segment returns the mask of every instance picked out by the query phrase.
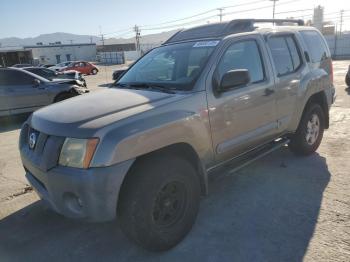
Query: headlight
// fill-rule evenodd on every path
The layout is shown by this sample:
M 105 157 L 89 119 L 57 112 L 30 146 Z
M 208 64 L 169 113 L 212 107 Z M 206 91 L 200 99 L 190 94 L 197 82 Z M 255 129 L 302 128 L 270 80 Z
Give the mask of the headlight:
M 62 147 L 59 159 L 59 165 L 80 168 L 88 168 L 96 149 L 99 139 L 97 138 L 86 139 L 66 138 L 64 143 Z

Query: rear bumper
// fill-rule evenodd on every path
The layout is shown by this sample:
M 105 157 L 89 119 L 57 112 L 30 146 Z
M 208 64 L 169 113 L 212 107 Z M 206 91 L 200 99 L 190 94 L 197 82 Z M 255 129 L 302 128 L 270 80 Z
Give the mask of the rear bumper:
M 81 169 L 58 166 L 45 172 L 36 167 L 28 160 L 22 156 L 22 160 L 26 173 L 26 177 L 37 193 L 53 210 L 67 217 L 82 219 L 90 221 L 99 222 L 111 220 L 115 218 L 119 191 L 124 178 L 133 160 L 126 161 L 122 163 L 108 167 L 99 168 Z

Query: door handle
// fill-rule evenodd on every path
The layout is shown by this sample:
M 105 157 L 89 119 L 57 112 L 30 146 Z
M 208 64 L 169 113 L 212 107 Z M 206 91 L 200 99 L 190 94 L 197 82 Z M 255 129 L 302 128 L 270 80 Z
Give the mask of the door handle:
M 264 96 L 268 96 L 274 93 L 275 91 L 273 89 L 267 88 L 264 90 Z

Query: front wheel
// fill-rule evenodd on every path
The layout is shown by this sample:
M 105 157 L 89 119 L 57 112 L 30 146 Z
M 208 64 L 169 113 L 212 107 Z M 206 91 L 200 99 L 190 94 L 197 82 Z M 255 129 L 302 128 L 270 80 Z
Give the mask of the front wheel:
M 185 237 L 192 227 L 196 218 L 199 206 L 200 196 L 200 188 L 198 178 L 195 170 L 189 162 L 181 158 L 174 156 L 159 156 L 141 160 L 133 167 L 122 187 L 118 207 L 118 213 L 120 220 L 122 229 L 129 238 L 145 248 L 152 251 L 161 251 L 170 249 L 177 244 Z
M 98 71 L 96 68 L 93 68 L 91 71 L 92 76 L 93 75 L 96 75 Z
M 75 94 L 69 93 L 62 93 L 60 94 L 59 94 L 55 97 L 54 102 L 54 103 L 62 101 L 70 98 L 76 96 Z
M 296 132 L 291 139 L 290 144 L 289 142 L 289 147 L 291 151 L 298 155 L 309 155 L 315 152 L 319 146 L 321 142 L 323 135 L 324 131 L 325 121 L 324 113 L 320 105 L 316 104 L 312 104 L 307 107 L 303 115 L 298 128 Z

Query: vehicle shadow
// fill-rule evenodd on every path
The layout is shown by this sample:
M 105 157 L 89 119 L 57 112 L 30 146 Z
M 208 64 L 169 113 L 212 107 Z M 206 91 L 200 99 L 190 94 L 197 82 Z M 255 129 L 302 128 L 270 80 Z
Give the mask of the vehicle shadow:
M 189 235 L 177 246 L 168 252 L 158 253 L 147 252 L 128 241 L 121 232 L 117 221 L 99 224 L 87 223 L 66 219 L 45 208 L 41 202 L 34 203 L 5 218 L 0 221 L 0 261 L 24 261 L 63 261 L 67 260 L 92 261 L 281 261 L 302 261 L 315 228 L 324 191 L 330 179 L 330 175 L 325 158 L 317 154 L 302 158 L 293 156 L 286 148 L 283 148 L 231 176 L 223 176 L 211 182 L 209 195 L 203 199 L 196 223 Z
M 27 119 L 30 115 L 30 113 L 24 113 L 26 114 L 22 114 L 11 116 L 0 117 L 0 133 L 4 132 L 13 131 L 13 130 L 21 128 L 22 125 Z

